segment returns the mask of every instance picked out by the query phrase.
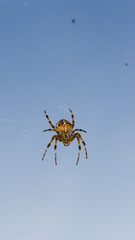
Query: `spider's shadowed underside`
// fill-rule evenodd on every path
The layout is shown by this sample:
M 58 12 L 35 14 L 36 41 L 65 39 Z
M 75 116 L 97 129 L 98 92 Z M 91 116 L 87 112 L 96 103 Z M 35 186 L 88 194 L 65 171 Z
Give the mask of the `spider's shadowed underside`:
M 86 131 L 81 129 L 75 129 L 73 130 L 75 122 L 74 121 L 74 117 L 73 112 L 69 108 L 71 114 L 72 120 L 72 124 L 68 121 L 64 119 L 60 120 L 56 125 L 55 127 L 50 120 L 48 115 L 47 114 L 45 110 L 44 112 L 46 117 L 48 121 L 52 128 L 50 129 L 43 130 L 43 132 L 50 131 L 55 131 L 56 133 L 57 134 L 53 136 L 51 140 L 47 146 L 47 147 L 43 155 L 42 160 L 43 160 L 47 151 L 54 139 L 55 139 L 55 143 L 54 147 L 55 153 L 55 163 L 57 166 L 56 151 L 57 145 L 57 141 L 63 142 L 64 146 L 69 146 L 72 141 L 76 138 L 78 142 L 78 149 L 79 147 L 78 158 L 76 164 L 77 165 L 79 161 L 80 154 L 81 148 L 80 140 L 81 140 L 83 144 L 85 149 L 86 157 L 87 159 L 87 152 L 86 145 L 80 133 L 76 132 L 77 131 L 81 131 L 86 133 Z

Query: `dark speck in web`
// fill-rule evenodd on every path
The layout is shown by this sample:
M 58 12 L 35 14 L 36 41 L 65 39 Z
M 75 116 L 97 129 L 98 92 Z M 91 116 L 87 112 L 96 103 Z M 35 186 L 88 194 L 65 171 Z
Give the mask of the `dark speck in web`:
M 72 23 L 75 23 L 77 21 L 74 19 L 72 19 Z

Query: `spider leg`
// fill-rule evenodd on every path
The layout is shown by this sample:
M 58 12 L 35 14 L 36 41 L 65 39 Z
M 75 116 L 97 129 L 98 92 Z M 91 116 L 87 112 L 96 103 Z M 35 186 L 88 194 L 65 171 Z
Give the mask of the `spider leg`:
M 83 144 L 85 149 L 86 159 L 88 158 L 86 145 L 82 137 L 81 138 L 81 134 L 77 133 L 76 133 L 72 136 L 72 140 L 74 140 L 74 138 L 78 138 L 81 139 L 81 140 Z
M 88 157 L 86 145 L 83 139 L 79 133 L 76 133 L 79 135 L 82 142 L 84 146 L 86 155 L 86 160 Z
M 48 149 L 53 141 L 56 136 L 57 138 L 57 135 L 54 135 L 51 140 L 47 146 L 47 147 L 43 155 L 42 160 L 43 161 L 46 153 Z
M 78 158 L 76 164 L 77 165 L 79 161 L 80 154 L 81 148 L 79 137 L 77 137 L 78 145 L 79 150 L 78 154 Z
M 71 113 L 72 121 L 72 129 L 74 126 L 75 122 L 74 121 L 74 117 L 73 113 L 71 109 L 69 109 L 70 113 Z
M 48 121 L 52 128 L 56 128 L 55 127 L 50 120 L 48 115 L 47 114 L 45 110 L 44 112 L 46 117 Z
M 43 130 L 43 132 L 50 131 L 55 131 L 55 129 L 45 129 L 47 130 Z
M 57 165 L 56 153 L 57 145 L 57 137 L 55 137 L 55 143 L 54 147 L 55 153 L 55 164 Z
M 75 131 L 81 131 L 87 133 L 85 130 L 79 129 L 74 129 L 71 134 L 71 135 L 74 134 Z

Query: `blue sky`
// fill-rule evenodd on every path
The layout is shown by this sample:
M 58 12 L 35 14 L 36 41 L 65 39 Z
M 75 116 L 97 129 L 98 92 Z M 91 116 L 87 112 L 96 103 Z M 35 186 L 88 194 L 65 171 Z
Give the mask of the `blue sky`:
M 0 0 L 0 110 L 0 166 L 1 198 L 0 239 L 7 240 L 18 240 L 22 239 L 35 240 L 39 239 L 56 240 L 83 240 L 121 240 L 135 240 L 135 122 L 135 7 L 135 2 L 131 0 L 127 1 L 86 1 L 75 1 L 11 0 Z M 42 163 L 42 156 L 53 134 L 49 132 L 42 134 L 42 130 L 50 127 L 48 122 L 44 115 L 45 109 L 54 125 L 62 118 L 71 121 L 69 107 L 73 111 L 75 118 L 75 127 L 84 129 L 88 132 L 81 134 L 87 145 L 88 159 L 85 159 L 85 153 L 83 145 L 78 166 L 75 165 L 78 154 L 78 148 L 76 139 L 68 148 L 58 141 L 57 154 L 57 168 L 54 163 L 54 142 L 50 147 Z M 72 23 L 73 18 L 77 21 Z

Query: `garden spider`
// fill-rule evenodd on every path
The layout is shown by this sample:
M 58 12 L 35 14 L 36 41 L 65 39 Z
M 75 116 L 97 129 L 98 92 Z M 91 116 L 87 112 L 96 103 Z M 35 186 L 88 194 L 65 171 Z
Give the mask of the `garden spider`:
M 60 120 L 56 125 L 55 127 L 50 120 L 48 115 L 47 114 L 45 110 L 44 112 L 46 117 L 48 121 L 52 128 L 53 129 L 49 129 L 43 130 L 43 132 L 50 131 L 54 131 L 58 134 L 56 135 L 54 135 L 51 140 L 47 146 L 47 147 L 43 155 L 42 160 L 43 160 L 47 151 L 54 139 L 55 139 L 55 143 L 54 147 L 55 153 L 55 164 L 57 165 L 56 155 L 57 141 L 63 142 L 64 146 L 69 146 L 72 141 L 76 138 L 77 138 L 79 151 L 78 156 L 78 158 L 76 164 L 77 165 L 79 161 L 80 153 L 81 149 L 80 140 L 81 140 L 84 146 L 86 155 L 86 160 L 87 158 L 87 152 L 86 145 L 83 139 L 80 134 L 81 133 L 75 133 L 75 131 L 81 131 L 86 133 L 86 131 L 81 129 L 76 129 L 72 130 L 74 126 L 75 122 L 74 121 L 74 117 L 73 112 L 69 109 L 71 113 L 72 120 L 72 124 L 68 121 L 64 119 Z

